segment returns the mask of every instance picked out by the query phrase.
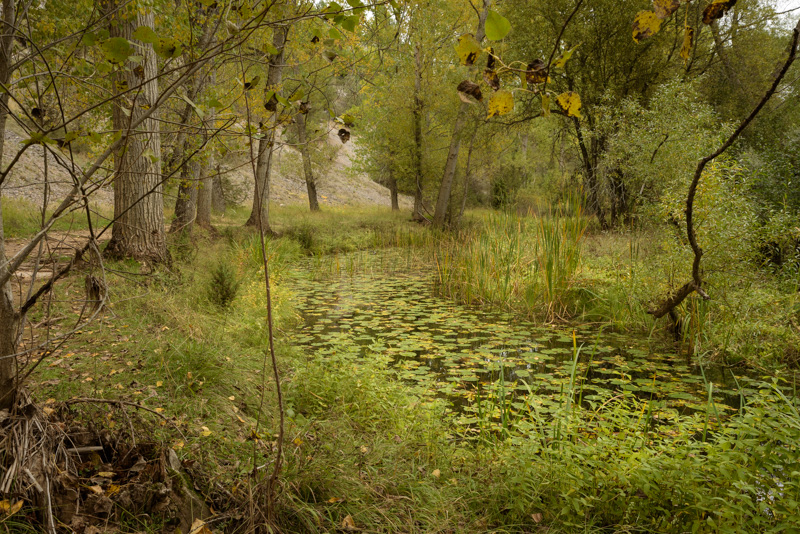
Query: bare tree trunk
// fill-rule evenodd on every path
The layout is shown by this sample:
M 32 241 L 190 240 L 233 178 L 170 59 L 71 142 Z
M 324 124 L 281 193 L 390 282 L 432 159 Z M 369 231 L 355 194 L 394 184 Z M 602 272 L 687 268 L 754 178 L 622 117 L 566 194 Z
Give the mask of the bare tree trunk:
M 390 192 L 391 203 L 391 207 L 392 211 L 398 211 L 399 209 L 398 189 L 397 182 L 396 178 L 395 178 L 393 169 L 390 166 L 389 171 L 389 175 L 388 184 Z
M 212 211 L 216 213 L 225 213 L 226 205 L 222 183 L 222 178 L 220 174 L 221 166 L 217 163 L 216 170 L 216 174 L 212 180 Z
M 461 205 L 456 223 L 460 223 L 464 213 L 467 201 L 471 179 L 471 162 L 473 151 L 475 138 L 477 137 L 477 128 L 471 138 L 466 161 L 464 190 Z M 525 138 L 525 144 L 527 148 L 527 135 Z
M 213 183 L 213 177 L 207 172 L 211 162 L 209 164 L 200 166 L 199 181 L 198 179 L 199 187 L 197 197 L 197 205 L 196 224 L 207 229 L 213 228 L 211 222 Z
M 580 122 L 577 118 L 573 117 L 573 121 L 580 150 L 583 165 L 587 192 L 586 190 L 588 209 L 589 213 L 596 215 L 602 229 L 608 228 L 603 209 L 600 203 L 599 192 L 599 185 L 595 168 L 584 139 Z
M 170 229 L 170 233 L 184 232 L 191 233 L 197 212 L 197 204 L 200 170 L 200 166 L 194 157 L 191 161 L 185 163 L 181 170 L 181 177 L 176 201 L 174 217 Z
M 433 220 L 434 225 L 439 226 L 443 226 L 447 215 L 452 185 L 456 172 L 462 132 L 466 122 L 470 104 L 463 102 L 460 105 L 454 128 L 448 155 L 445 166 L 443 179 L 440 188 Z
M 115 101 L 113 109 L 113 126 L 116 131 L 120 131 L 125 142 L 115 154 L 114 203 L 114 221 L 111 239 L 105 251 L 106 256 L 116 258 L 130 258 L 147 261 L 162 262 L 167 260 L 164 225 L 160 161 L 161 157 L 159 127 L 158 119 L 152 115 L 144 121 L 136 131 L 130 130 L 129 125 L 148 110 L 158 99 L 157 58 L 151 45 L 139 42 L 143 71 L 120 70 L 115 83 L 118 87 L 138 88 Z M 115 19 L 109 29 L 111 37 L 122 37 L 132 42 L 132 31 L 141 26 L 154 27 L 154 14 L 150 12 L 123 20 Z
M 444 226 L 447 215 L 453 181 L 455 176 L 460 147 L 462 132 L 465 127 L 470 105 L 462 101 L 459 108 L 451 139 L 450 146 L 433 218 L 434 226 Z M 483 8 L 480 14 L 475 39 L 480 43 L 485 36 L 485 23 L 492 0 L 483 0 Z
M 258 226 L 259 220 L 265 232 L 270 232 L 269 219 L 269 184 L 275 141 L 278 136 L 277 107 L 278 103 L 274 95 L 264 104 L 271 113 L 266 127 L 261 129 L 262 136 L 259 141 L 255 175 L 255 181 L 253 205 L 251 213 L 245 224 L 247 226 Z M 265 92 L 275 91 L 281 82 L 282 76 L 284 52 L 289 26 L 282 26 L 275 29 L 273 35 L 273 45 L 279 53 L 271 57 L 269 62 Z
M 16 384 L 15 359 L 12 355 L 17 352 L 19 316 L 13 302 L 11 282 L 9 281 L 0 285 L 0 410 L 9 409 L 14 405 L 16 398 Z M 7 87 L 11 77 L 11 58 L 16 15 L 16 9 L 15 0 L 3 0 L 2 27 L 0 31 L 0 82 Z M 7 122 L 9 94 L 3 91 L 0 95 L 0 165 L 2 165 L 6 120 Z M 4 271 L 8 268 L 5 253 L 2 210 L 2 184 L 0 184 L 0 271 Z
M 309 201 L 310 211 L 320 211 L 320 207 L 318 201 L 315 180 L 313 174 L 310 155 L 306 135 L 306 112 L 301 111 L 295 118 L 300 150 L 303 163 L 303 168 Z
M 422 137 L 421 130 L 423 103 L 421 96 L 422 62 L 421 61 L 421 46 L 417 45 L 415 53 L 415 76 L 413 116 L 414 122 L 414 154 L 415 176 L 415 184 L 414 203 L 412 217 L 414 221 L 423 221 L 425 218 L 422 212 L 423 193 L 422 154 Z

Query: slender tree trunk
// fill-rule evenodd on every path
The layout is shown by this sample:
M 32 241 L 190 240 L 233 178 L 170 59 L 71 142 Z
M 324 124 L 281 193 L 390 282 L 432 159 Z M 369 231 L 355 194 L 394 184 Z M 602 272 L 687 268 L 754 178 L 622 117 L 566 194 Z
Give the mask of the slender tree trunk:
M 190 234 L 197 215 L 197 203 L 199 183 L 200 166 L 194 157 L 191 161 L 185 163 L 181 170 L 180 182 L 176 201 L 174 217 L 170 230 L 171 233 L 185 232 Z
M 421 96 L 422 64 L 421 57 L 421 47 L 417 44 L 415 54 L 415 75 L 414 98 L 413 116 L 414 124 L 414 152 L 415 182 L 414 203 L 412 217 L 414 221 L 423 221 L 425 218 L 422 212 L 423 208 L 423 184 L 422 161 L 422 120 L 423 102 Z
M 578 119 L 573 116 L 573 121 L 584 167 L 587 201 L 589 212 L 597 216 L 602 229 L 607 229 L 607 225 L 599 197 L 599 185 L 593 163 L 585 142 L 580 123 Z
M 275 141 L 278 136 L 277 108 L 278 104 L 274 96 L 265 103 L 271 115 L 265 127 L 261 129 L 262 136 L 258 145 L 258 152 L 256 164 L 253 206 L 249 217 L 245 224 L 247 226 L 258 226 L 259 220 L 265 232 L 270 232 L 269 217 L 269 185 Z M 274 91 L 281 82 L 282 77 L 284 50 L 289 29 L 289 25 L 276 28 L 273 34 L 273 46 L 278 50 L 278 54 L 271 56 L 269 63 L 265 91 Z
M 301 112 L 295 118 L 300 150 L 302 158 L 304 175 L 308 194 L 309 206 L 311 211 L 320 211 L 317 195 L 315 179 L 314 179 L 306 133 L 306 112 Z
M 390 166 L 389 171 L 389 176 L 388 183 L 390 192 L 391 206 L 392 211 L 398 211 L 399 209 L 398 189 L 397 182 L 393 169 Z
M 114 202 L 114 221 L 111 239 L 105 251 L 106 256 L 116 258 L 130 258 L 147 261 L 162 262 L 167 260 L 164 225 L 160 161 L 161 157 L 159 123 L 156 116 L 151 115 L 133 132 L 127 126 L 146 111 L 158 99 L 157 62 L 156 55 L 151 45 L 139 42 L 143 71 L 120 70 L 116 78 L 116 86 L 135 89 L 116 100 L 113 109 L 113 129 L 119 131 L 125 141 L 115 155 Z M 126 20 L 120 20 L 116 11 L 109 29 L 111 37 L 121 37 L 133 42 L 132 34 L 135 29 L 142 26 L 153 27 L 154 17 L 152 12 L 145 14 L 139 13 Z
M 8 410 L 15 404 L 17 391 L 15 367 L 16 363 L 13 356 L 17 351 L 19 316 L 13 301 L 11 281 L 0 285 L 0 410 Z M 3 0 L 2 27 L 0 31 L 0 82 L 7 87 L 11 77 L 11 59 L 14 31 L 16 20 L 15 0 Z M 2 166 L 6 120 L 7 122 L 9 94 L 3 91 L 0 95 L 0 166 Z M 0 271 L 4 271 L 8 268 L 5 253 L 2 210 L 2 184 L 0 184 Z
M 460 105 L 454 127 L 447 159 L 436 205 L 433 222 L 437 226 L 444 226 L 448 210 L 452 186 L 456 171 L 462 133 L 466 123 L 470 105 L 462 101 Z M 480 14 L 475 39 L 480 43 L 485 36 L 485 23 L 492 0 L 483 0 L 483 9 Z
M 197 207 L 196 224 L 204 228 L 208 229 L 212 228 L 211 220 L 213 184 L 213 178 L 208 172 L 209 165 L 200 165 L 198 197 L 197 202 Z
M 215 168 L 216 170 L 216 174 L 212 180 L 212 211 L 216 213 L 224 213 L 226 206 L 226 202 L 222 182 L 221 171 L 221 167 L 218 163 Z
M 457 220 L 459 224 L 464 214 L 471 180 L 471 162 L 475 139 L 477 135 L 477 129 L 471 138 L 467 156 L 466 168 L 465 169 L 465 177 L 464 190 L 460 209 Z M 527 135 L 525 138 L 525 143 L 527 146 Z
M 451 191 L 456 172 L 462 133 L 467 120 L 470 104 L 461 102 L 451 138 L 451 142 L 445 166 L 443 179 L 440 188 L 433 220 L 434 225 L 439 226 L 444 226 L 449 204 Z

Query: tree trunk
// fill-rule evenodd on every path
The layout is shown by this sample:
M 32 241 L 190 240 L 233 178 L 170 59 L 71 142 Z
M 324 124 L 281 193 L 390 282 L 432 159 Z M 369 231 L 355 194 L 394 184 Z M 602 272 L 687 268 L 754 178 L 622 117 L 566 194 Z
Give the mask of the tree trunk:
M 216 173 L 212 180 L 212 211 L 216 213 L 224 213 L 226 208 L 226 201 L 224 195 L 224 191 L 222 183 L 222 178 L 220 174 L 221 170 L 221 166 L 217 163 L 216 168 Z
M 197 197 L 197 205 L 196 224 L 207 229 L 212 229 L 211 218 L 212 207 L 213 201 L 212 196 L 213 182 L 213 178 L 208 172 L 209 165 L 201 165 L 199 175 L 199 187 Z
M 306 113 L 301 112 L 295 118 L 300 150 L 302 158 L 304 175 L 307 188 L 310 210 L 313 211 L 320 211 L 320 207 L 318 201 L 315 180 L 313 174 L 310 155 L 306 135 Z
M 414 122 L 414 154 L 415 176 L 415 183 L 414 204 L 412 216 L 413 220 L 422 222 L 425 218 L 422 212 L 423 193 L 422 154 L 422 139 L 421 128 L 423 104 L 421 97 L 421 82 L 422 74 L 421 47 L 417 44 L 415 56 L 415 76 L 413 116 Z
M 451 142 L 445 167 L 444 174 L 440 188 L 433 220 L 434 225 L 439 226 L 444 226 L 446 217 L 447 216 L 452 184 L 455 177 L 459 153 L 462 132 L 465 126 L 470 104 L 461 102 L 451 138 Z
M 465 172 L 464 189 L 461 205 L 456 223 L 459 224 L 464 214 L 468 196 L 471 179 L 471 162 L 475 139 L 477 135 L 477 128 L 471 138 L 467 156 Z M 527 134 L 525 139 L 526 151 L 527 149 Z
M 159 123 L 155 114 L 146 119 L 136 131 L 131 131 L 128 125 L 147 111 L 158 99 L 157 62 L 156 55 L 151 45 L 138 42 L 144 71 L 120 70 L 116 77 L 116 87 L 140 88 L 120 96 L 113 105 L 113 126 L 115 131 L 119 131 L 125 141 L 115 155 L 114 200 L 114 221 L 111 239 L 105 251 L 106 255 L 113 258 L 131 258 L 145 261 L 162 262 L 167 260 L 163 211 L 163 199 L 160 166 L 161 153 L 160 146 Z M 152 12 L 145 14 L 139 13 L 129 19 L 120 21 L 111 1 L 109 7 L 114 15 L 109 29 L 111 37 L 121 37 L 133 42 L 132 34 L 135 29 L 142 26 L 153 27 L 154 19 Z
M 608 228 L 600 201 L 599 194 L 599 185 L 596 174 L 595 169 L 584 139 L 580 122 L 577 118 L 573 117 L 573 123 L 576 133 L 581 154 L 581 158 L 584 168 L 584 175 L 586 187 L 586 193 L 587 205 L 589 213 L 597 216 L 602 229 Z
M 398 190 L 397 181 L 392 168 L 390 166 L 389 171 L 389 178 L 388 182 L 390 193 L 391 203 L 391 207 L 392 211 L 398 211 L 399 209 Z
M 275 141 L 278 137 L 277 104 L 274 94 L 265 104 L 271 115 L 268 120 L 266 127 L 261 129 L 262 136 L 259 142 L 255 173 L 255 180 L 253 204 L 250 216 L 246 222 L 245 226 L 259 226 L 259 221 L 264 232 L 270 232 L 269 219 L 269 185 Z M 278 50 L 277 54 L 270 57 L 265 92 L 275 91 L 281 82 L 282 76 L 285 43 L 289 30 L 289 26 L 282 26 L 275 29 L 273 35 L 273 47 Z
M 197 206 L 200 166 L 194 157 L 192 160 L 185 163 L 181 170 L 181 177 L 176 201 L 174 217 L 170 230 L 171 233 L 185 232 L 190 234 L 197 215 Z
M 444 226 L 448 211 L 452 186 L 456 171 L 462 133 L 465 126 L 470 104 L 461 101 L 454 127 L 447 159 L 436 205 L 433 222 L 437 226 Z M 483 9 L 480 14 L 475 39 L 479 44 L 485 36 L 485 23 L 492 0 L 483 0 Z
M 11 281 L 0 285 L 0 410 L 7 410 L 14 406 L 16 399 L 16 363 L 15 358 L 11 356 L 17 352 L 18 331 L 19 317 L 13 301 Z M 7 87 L 11 77 L 11 59 L 14 31 L 16 20 L 15 0 L 3 0 L 3 22 L 0 35 L 0 82 Z M 0 166 L 2 164 L 9 95 L 3 91 L 0 95 Z M 0 271 L 8 268 L 5 253 L 2 210 L 2 184 L 0 184 Z

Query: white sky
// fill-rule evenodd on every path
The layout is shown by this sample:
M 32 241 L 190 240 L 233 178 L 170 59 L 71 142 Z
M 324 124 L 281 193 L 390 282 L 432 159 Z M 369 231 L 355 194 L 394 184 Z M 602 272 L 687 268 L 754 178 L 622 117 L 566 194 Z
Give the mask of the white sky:
M 779 10 L 784 11 L 788 9 L 796 8 L 800 7 L 800 0 L 778 0 L 777 5 L 778 3 Z

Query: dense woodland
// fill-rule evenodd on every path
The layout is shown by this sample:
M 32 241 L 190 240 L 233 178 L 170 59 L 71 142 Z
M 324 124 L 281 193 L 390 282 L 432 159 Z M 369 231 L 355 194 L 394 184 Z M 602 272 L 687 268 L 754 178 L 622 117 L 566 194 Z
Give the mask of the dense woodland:
M 383 532 L 387 533 L 558 532 L 793 532 L 800 524 L 800 73 L 800 3 L 775 0 L 408 0 L 325 2 L 299 0 L 0 0 L 0 435 L 0 532 L 151 533 Z

